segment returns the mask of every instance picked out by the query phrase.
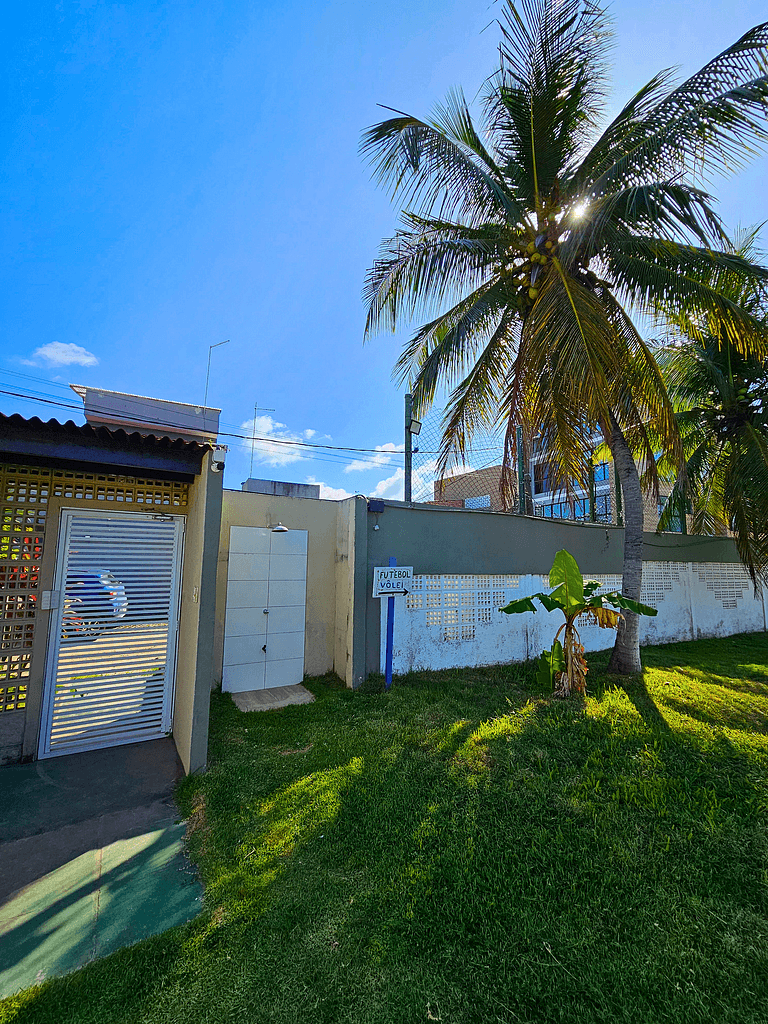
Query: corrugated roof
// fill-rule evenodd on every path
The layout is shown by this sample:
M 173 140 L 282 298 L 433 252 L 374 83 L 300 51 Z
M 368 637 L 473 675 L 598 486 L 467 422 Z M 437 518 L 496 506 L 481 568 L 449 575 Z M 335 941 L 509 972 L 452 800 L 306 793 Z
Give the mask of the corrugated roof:
M 54 419 L 44 421 L 37 417 L 26 418 L 18 414 L 7 415 L 0 412 L 0 448 L 2 444 L 1 432 L 7 428 L 22 430 L 49 432 L 53 435 L 78 436 L 94 440 L 114 448 L 127 449 L 174 451 L 190 455 L 204 452 L 212 448 L 213 444 L 203 444 L 178 438 L 138 432 L 129 433 L 122 429 L 111 429 L 102 426 L 96 427 L 87 424 L 80 425 L 71 420 L 62 423 Z

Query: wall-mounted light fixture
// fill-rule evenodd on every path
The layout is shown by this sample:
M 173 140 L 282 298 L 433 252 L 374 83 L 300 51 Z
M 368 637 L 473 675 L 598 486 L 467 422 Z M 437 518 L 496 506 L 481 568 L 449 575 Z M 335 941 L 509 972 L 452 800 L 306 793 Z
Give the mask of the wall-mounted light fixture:
M 276 526 L 272 528 L 272 532 L 277 533 L 288 532 L 288 528 L 284 526 L 280 521 Z

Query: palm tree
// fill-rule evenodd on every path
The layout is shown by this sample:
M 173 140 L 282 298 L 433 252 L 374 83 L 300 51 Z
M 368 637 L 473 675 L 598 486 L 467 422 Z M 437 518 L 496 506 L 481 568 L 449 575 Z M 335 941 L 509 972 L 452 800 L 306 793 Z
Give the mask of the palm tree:
M 727 269 L 752 280 L 765 280 L 768 274 L 738 255 L 717 250 L 725 236 L 709 195 L 692 182 L 696 170 L 729 171 L 743 163 L 755 141 L 765 142 L 768 24 L 755 28 L 682 85 L 673 88 L 668 71 L 656 76 L 602 129 L 610 33 L 606 12 L 587 0 L 504 0 L 499 70 L 486 82 L 479 131 L 461 91 L 455 91 L 427 121 L 400 112 L 365 131 L 362 147 L 380 181 L 402 205 L 402 229 L 384 243 L 366 281 L 367 333 L 426 319 L 403 348 L 395 376 L 411 383 L 416 409 L 423 413 L 441 387 L 449 388 L 438 468 L 461 460 L 475 431 L 501 426 L 506 429 L 504 489 L 511 498 L 517 423 L 541 434 L 552 473 L 567 486 L 587 486 L 590 453 L 597 431 L 611 448 L 621 483 L 625 508 L 624 597 L 639 599 L 642 568 L 642 494 L 634 454 L 646 465 L 650 488 L 656 487 L 653 437 L 661 435 L 666 449 L 681 457 L 674 414 L 655 360 L 633 325 L 628 310 L 646 310 L 662 299 L 674 300 L 682 309 L 714 309 L 730 336 L 750 321 L 747 313 L 701 279 L 708 268 Z M 637 617 L 628 612 L 618 631 L 610 669 L 626 673 L 640 670 Z
M 768 351 L 768 306 L 763 295 L 737 276 L 725 275 L 718 288 L 748 311 L 762 327 L 762 338 L 745 339 L 738 347 L 728 336 L 717 318 L 692 318 L 670 308 L 666 318 L 674 336 L 660 352 L 659 363 L 675 406 L 685 454 L 685 471 L 681 474 L 670 473 L 677 478 L 659 525 L 663 529 L 679 509 L 690 508 L 692 532 L 708 534 L 733 533 L 740 557 L 757 590 L 768 583 L 768 361 L 756 353 Z M 739 238 L 732 251 L 746 257 L 756 257 L 756 229 Z

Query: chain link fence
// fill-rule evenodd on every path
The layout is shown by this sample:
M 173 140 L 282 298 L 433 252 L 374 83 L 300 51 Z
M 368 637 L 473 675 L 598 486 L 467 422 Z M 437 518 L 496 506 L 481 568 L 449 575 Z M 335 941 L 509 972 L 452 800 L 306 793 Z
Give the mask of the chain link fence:
M 441 479 L 437 466 L 442 432 L 439 414 L 429 414 L 423 421 L 420 433 L 413 437 L 412 501 L 450 508 L 481 510 L 533 515 L 551 519 L 614 524 L 621 521 L 621 507 L 616 498 L 616 487 L 612 463 L 602 462 L 595 465 L 588 493 L 578 489 L 571 495 L 565 496 L 562 488 L 554 486 L 543 458 L 534 451 L 522 464 L 514 467 L 511 496 L 505 501 L 502 486 L 504 445 L 502 433 L 478 436 L 465 454 L 464 462 L 449 468 Z M 520 501 L 521 488 L 525 498 Z
M 503 459 L 503 436 L 486 435 L 475 438 L 471 449 L 466 452 L 464 462 L 449 468 L 442 480 L 437 467 L 442 433 L 439 414 L 430 414 L 422 423 L 420 434 L 413 438 L 414 447 L 412 483 L 413 501 L 453 508 L 519 512 L 516 487 L 511 502 L 503 500 L 501 482 Z

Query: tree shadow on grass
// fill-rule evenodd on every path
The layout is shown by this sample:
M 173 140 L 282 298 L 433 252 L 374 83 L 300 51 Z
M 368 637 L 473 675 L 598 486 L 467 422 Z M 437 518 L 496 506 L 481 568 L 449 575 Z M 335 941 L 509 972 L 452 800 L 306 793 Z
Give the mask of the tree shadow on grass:
M 175 940 L 168 961 L 146 955 L 137 964 L 151 969 L 138 997 L 129 992 L 134 966 L 126 959 L 86 968 L 79 993 L 61 984 L 42 990 L 14 1024 L 59 1020 L 238 1019 L 279 1024 L 349 1020 L 366 1024 L 442 1018 L 464 1024 L 494 1019 L 548 1024 L 562 1019 L 562 1008 L 582 1022 L 677 1019 L 704 1022 L 709 1005 L 734 1005 L 729 1022 L 768 1019 L 768 996 L 760 982 L 764 961 L 753 949 L 768 933 L 761 907 L 761 848 L 753 835 L 746 801 L 755 788 L 748 775 L 721 772 L 719 754 L 670 729 L 643 686 L 627 694 L 641 716 L 598 717 L 579 703 L 516 696 L 510 705 L 491 681 L 472 712 L 462 679 L 426 684 L 420 698 L 417 679 L 401 691 L 350 699 L 346 694 L 295 710 L 296 750 L 271 754 L 282 717 L 227 715 L 228 723 L 248 723 L 248 738 L 226 749 L 210 773 L 185 784 L 205 801 L 208 833 L 199 830 L 197 851 L 207 864 L 212 916 Z M 110 988 L 106 966 L 124 967 L 125 980 Z M 366 711 L 356 725 L 352 713 L 357 705 Z M 487 704 L 507 710 L 488 717 Z M 695 984 L 697 1018 L 688 987 Z
M 695 672 L 686 667 L 674 665 L 670 667 L 670 671 L 683 676 L 696 684 L 716 686 L 742 694 L 752 694 L 768 697 L 768 674 L 756 677 L 754 672 L 750 672 L 750 666 L 736 665 L 733 672 L 743 673 L 737 677 L 727 676 L 706 671 Z
M 739 707 L 735 707 L 733 703 L 718 706 L 717 712 L 708 710 L 706 705 L 680 699 L 671 693 L 664 697 L 664 704 L 681 714 L 716 728 L 725 728 L 749 732 L 767 733 L 768 729 L 768 717 L 764 711 L 751 707 L 746 701 Z
M 765 692 L 764 688 L 768 681 L 768 633 L 761 632 L 731 635 L 727 637 L 708 637 L 692 642 L 688 641 L 642 648 L 642 663 L 647 667 L 683 672 L 693 679 L 711 679 L 721 685 L 734 684 L 732 688 L 741 689 L 743 681 L 752 681 Z M 718 674 L 713 676 L 713 669 L 717 665 Z
M 648 727 L 655 733 L 670 738 L 672 734 L 672 730 L 650 694 L 642 677 L 623 682 L 622 688 Z

